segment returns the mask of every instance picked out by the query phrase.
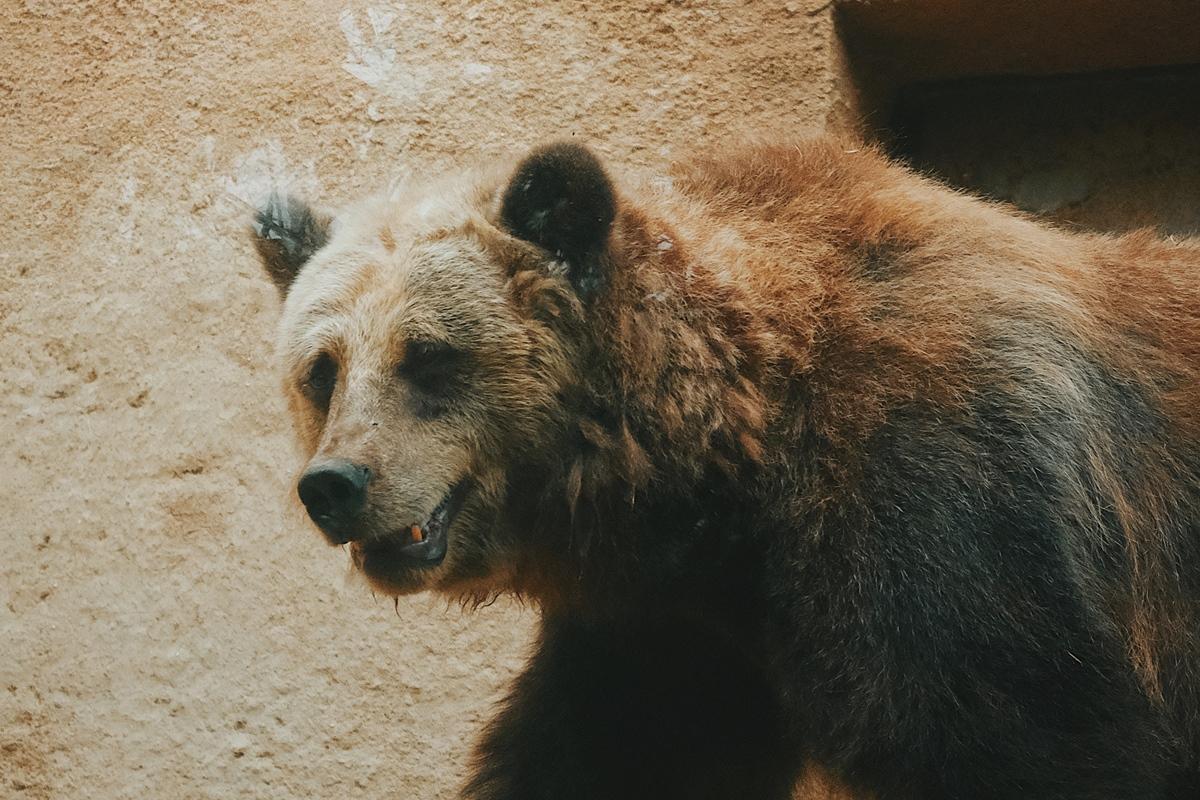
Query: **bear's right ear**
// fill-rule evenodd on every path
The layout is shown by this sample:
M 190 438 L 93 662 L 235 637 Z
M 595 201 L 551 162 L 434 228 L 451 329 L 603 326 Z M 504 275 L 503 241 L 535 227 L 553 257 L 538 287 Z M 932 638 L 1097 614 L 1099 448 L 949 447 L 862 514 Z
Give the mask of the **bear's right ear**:
M 315 211 L 302 201 L 273 193 L 268 200 L 255 214 L 252 228 L 256 247 L 268 275 L 277 287 L 281 295 L 285 295 L 303 265 L 327 242 L 331 218 L 326 214 Z

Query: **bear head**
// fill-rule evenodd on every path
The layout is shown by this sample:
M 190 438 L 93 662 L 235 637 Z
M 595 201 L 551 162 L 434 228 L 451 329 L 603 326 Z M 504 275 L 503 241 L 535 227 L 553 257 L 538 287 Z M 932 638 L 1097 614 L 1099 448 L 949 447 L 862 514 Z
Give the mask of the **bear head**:
M 285 391 L 307 461 L 296 487 L 300 501 L 331 543 L 349 545 L 354 563 L 376 588 L 393 595 L 431 589 L 477 597 L 512 587 L 524 557 L 537 562 L 538 537 L 521 506 L 543 487 L 567 438 L 578 435 L 576 407 L 585 402 L 580 371 L 590 358 L 586 317 L 607 279 L 618 199 L 603 167 L 591 151 L 573 144 L 555 144 L 538 149 L 514 166 L 485 169 L 443 181 L 401 188 L 332 216 L 295 199 L 275 195 L 257 212 L 252 231 L 263 266 L 284 299 L 277 344 Z

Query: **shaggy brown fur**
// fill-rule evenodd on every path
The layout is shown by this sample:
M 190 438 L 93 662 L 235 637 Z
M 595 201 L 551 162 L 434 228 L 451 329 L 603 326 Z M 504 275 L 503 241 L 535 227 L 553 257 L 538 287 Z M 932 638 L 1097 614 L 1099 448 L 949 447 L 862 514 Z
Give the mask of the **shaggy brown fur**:
M 615 188 L 593 155 L 567 144 L 536 151 L 515 168 L 408 191 L 340 216 L 332 231 L 314 235 L 308 213 L 294 247 L 260 246 L 270 273 L 288 293 L 280 339 L 290 398 L 323 488 L 304 501 L 331 538 L 352 541 L 357 562 L 376 586 L 398 593 L 430 588 L 475 598 L 510 590 L 540 603 L 545 621 L 538 652 L 486 739 L 468 796 L 485 800 L 534 797 L 783 797 L 806 764 L 862 794 L 886 798 L 1091 798 L 1200 796 L 1200 242 L 1066 233 L 913 175 L 867 147 L 823 140 L 751 147 L 680 164 L 669 181 Z M 397 537 L 412 524 L 427 524 L 439 548 L 411 549 Z M 316 358 L 335 364 L 335 384 L 314 401 Z M 261 235 L 287 243 L 287 227 L 268 208 L 259 218 Z M 329 242 L 313 256 L 288 257 L 326 234 Z M 412 366 L 412 341 L 437 353 Z

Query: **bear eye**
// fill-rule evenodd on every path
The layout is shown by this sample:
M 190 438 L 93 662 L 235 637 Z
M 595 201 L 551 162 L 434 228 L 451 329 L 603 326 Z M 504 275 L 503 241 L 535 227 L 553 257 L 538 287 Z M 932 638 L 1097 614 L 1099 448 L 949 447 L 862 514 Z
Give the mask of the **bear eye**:
M 314 360 L 304 381 L 305 392 L 320 408 L 327 408 L 337 381 L 337 364 L 327 353 L 323 353 Z
M 415 340 L 407 343 L 404 360 L 398 368 L 399 375 L 416 389 L 427 404 L 445 399 L 453 390 L 458 389 L 466 354 L 448 343 L 434 340 Z M 426 411 L 437 411 L 433 407 Z

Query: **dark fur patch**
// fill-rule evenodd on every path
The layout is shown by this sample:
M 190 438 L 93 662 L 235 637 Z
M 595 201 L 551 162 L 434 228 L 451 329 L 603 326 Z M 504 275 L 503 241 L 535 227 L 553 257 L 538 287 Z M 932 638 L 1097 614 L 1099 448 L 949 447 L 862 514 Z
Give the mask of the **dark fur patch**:
M 897 276 L 901 269 L 901 261 L 908 249 L 897 242 L 881 241 L 869 241 L 862 244 L 856 251 L 860 272 L 863 277 L 875 281 L 886 281 Z
M 1128 667 L 1122 638 L 1090 596 L 1096 566 L 1074 546 L 1082 528 L 1080 514 L 1070 507 L 1079 471 L 1072 440 L 1061 432 L 1071 421 L 1048 414 L 1044 423 L 1030 421 L 1023 399 L 995 389 L 984 391 L 962 415 L 934 417 L 920 404 L 897 410 L 867 446 L 870 456 L 855 493 L 861 500 L 824 524 L 824 549 L 796 554 L 789 563 L 805 564 L 799 575 L 779 573 L 774 579 L 800 588 L 771 638 L 790 645 L 784 681 L 794 685 L 793 716 L 807 726 L 818 758 L 854 784 L 883 797 L 1047 798 L 1159 797 L 1166 766 L 1159 721 Z
M 615 193 L 599 159 L 583 146 L 570 143 L 556 143 L 537 149 L 521 162 L 503 194 L 500 215 L 501 224 L 514 235 L 550 251 L 554 256 L 567 262 L 570 280 L 580 294 L 589 295 L 604 281 L 603 256 L 616 211 Z
M 546 620 L 533 665 L 520 679 L 476 757 L 477 769 L 465 793 L 475 800 L 568 797 L 584 800 L 636 799 L 683 800 L 730 798 L 787 800 L 799 766 L 788 754 L 791 744 L 764 675 L 735 648 L 679 625 L 585 623 L 567 618 Z
M 301 200 L 273 193 L 264 206 L 255 213 L 253 225 L 256 247 L 267 273 L 282 294 L 286 293 L 299 271 L 315 252 L 326 244 L 331 220 L 328 216 L 315 211 Z

